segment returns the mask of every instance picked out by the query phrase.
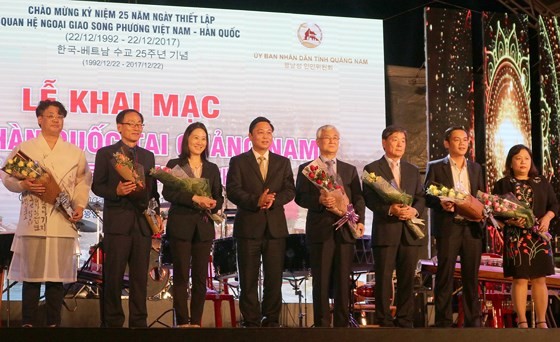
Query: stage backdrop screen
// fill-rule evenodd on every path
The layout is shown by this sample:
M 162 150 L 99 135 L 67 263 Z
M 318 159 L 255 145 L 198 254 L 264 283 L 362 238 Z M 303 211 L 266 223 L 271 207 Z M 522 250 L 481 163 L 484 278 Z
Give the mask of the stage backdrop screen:
M 224 182 L 230 158 L 249 149 L 248 128 L 251 119 L 260 115 L 268 117 L 275 127 L 272 151 L 288 157 L 295 173 L 302 162 L 319 157 L 314 134 L 319 125 L 330 124 L 337 126 L 341 134 L 340 159 L 356 165 L 360 173 L 364 165 L 382 156 L 380 137 L 385 124 L 385 100 L 382 21 L 378 20 L 197 8 L 68 1 L 24 1 L 0 0 L 0 93 L 0 164 L 4 165 L 8 154 L 21 142 L 40 133 L 34 110 L 41 99 L 57 99 L 65 105 L 69 113 L 64 123 L 63 138 L 83 149 L 92 168 L 97 149 L 120 140 L 115 121 L 116 113 L 127 108 L 135 108 L 144 115 L 146 124 L 140 145 L 154 152 L 158 166 L 179 155 L 183 132 L 189 123 L 199 121 L 208 125 L 210 160 L 219 165 Z M 19 194 L 11 193 L 1 185 L 0 190 L 2 228 L 12 228 L 17 224 L 19 209 Z M 291 232 L 304 229 L 305 213 L 293 202 L 286 207 Z

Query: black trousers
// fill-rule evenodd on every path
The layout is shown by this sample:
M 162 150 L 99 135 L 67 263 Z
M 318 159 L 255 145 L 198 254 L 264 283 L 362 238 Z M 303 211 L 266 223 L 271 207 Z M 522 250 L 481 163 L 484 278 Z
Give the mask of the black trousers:
M 102 319 L 102 327 L 122 327 L 125 319 L 121 298 L 123 287 L 123 279 L 127 264 L 129 268 L 129 327 L 147 327 L 147 282 L 151 241 L 151 236 L 143 236 L 138 228 L 130 235 L 104 234 L 103 244 L 105 257 L 103 267 Z
M 190 323 L 200 325 L 201 323 L 206 294 L 206 281 L 208 274 L 208 264 L 212 241 L 199 241 L 195 236 L 194 241 L 182 240 L 170 237 L 170 244 L 173 262 L 173 305 L 175 309 L 177 321 L 178 325 Z M 190 309 L 190 318 L 189 315 L 188 300 L 189 282 L 191 276 L 192 282 Z
M 349 321 L 350 276 L 355 243 L 345 243 L 337 230 L 334 237 L 322 243 L 314 243 L 309 245 L 310 251 L 310 259 L 312 276 L 313 296 L 314 327 L 330 327 L 331 323 L 331 317 L 329 299 L 329 294 L 331 287 L 334 291 L 334 302 L 333 323 L 334 327 L 348 327 Z
M 261 326 L 261 320 L 263 320 L 263 326 L 273 326 L 278 324 L 281 309 L 282 299 L 281 289 L 284 266 L 284 261 L 286 238 L 274 239 L 265 237 L 261 239 L 246 239 L 236 238 L 238 258 L 239 277 L 240 287 L 240 310 L 243 317 L 243 325 L 249 327 Z M 259 305 L 258 291 L 259 275 L 261 256 L 263 263 L 264 282 L 262 308 Z
M 64 292 L 63 284 L 60 282 L 45 282 L 46 319 L 47 326 L 60 326 L 61 322 L 61 310 L 63 302 Z M 42 283 L 38 282 L 27 282 L 23 281 L 22 298 L 22 324 L 36 325 L 38 307 L 40 296 L 40 288 Z
M 402 242 L 398 245 L 394 246 L 373 246 L 373 252 L 375 271 L 375 315 L 376 321 L 379 325 L 389 327 L 396 325 L 409 328 L 413 328 L 414 312 L 414 282 L 415 272 L 418 261 L 419 246 L 411 246 Z M 393 274 L 393 270 L 396 270 L 397 284 L 395 303 L 397 307 L 395 322 L 391 314 L 390 305 L 391 299 L 394 295 L 392 278 Z
M 478 291 L 478 275 L 482 250 L 482 240 L 472 236 L 471 229 L 468 225 L 454 225 L 453 236 L 442 238 L 436 238 L 438 265 L 435 282 L 435 322 L 437 327 L 451 327 L 453 322 L 452 319 L 452 307 L 453 277 L 457 255 L 459 255 L 461 260 L 461 270 L 462 294 L 465 323 L 465 327 L 480 327 L 481 323 L 481 314 Z

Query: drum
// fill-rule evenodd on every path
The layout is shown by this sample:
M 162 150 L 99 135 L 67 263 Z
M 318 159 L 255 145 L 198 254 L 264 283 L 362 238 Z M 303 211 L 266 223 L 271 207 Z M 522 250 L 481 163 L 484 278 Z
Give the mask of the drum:
M 150 250 L 149 268 L 148 266 L 147 292 L 148 300 L 159 294 L 168 287 L 170 276 L 170 270 L 167 268 L 159 266 L 159 254 L 155 249 Z M 100 269 L 88 268 L 78 271 L 77 278 L 80 283 L 102 287 L 103 283 L 103 274 L 100 266 Z M 123 288 L 129 288 L 129 271 L 127 265 L 123 279 Z
M 286 240 L 286 248 L 284 262 L 284 276 L 295 277 L 309 276 L 310 265 L 309 254 L 306 243 L 306 238 L 305 234 L 290 234 Z
M 233 277 L 237 277 L 237 253 L 235 241 L 233 237 L 214 240 L 213 245 L 212 257 L 215 274 L 218 279 Z
M 91 271 L 97 272 L 101 272 L 103 263 L 103 251 L 102 247 L 98 244 L 90 246 L 89 251 L 90 256 L 91 254 L 89 265 L 85 268 L 87 268 Z
M 355 292 L 357 296 L 358 301 L 363 301 L 367 299 L 371 299 L 375 297 L 375 284 L 373 283 L 366 283 L 362 285 L 357 287 Z
M 371 241 L 371 236 L 364 236 L 361 238 L 356 240 L 352 269 L 353 272 L 370 272 L 374 270 L 374 265 L 372 248 Z

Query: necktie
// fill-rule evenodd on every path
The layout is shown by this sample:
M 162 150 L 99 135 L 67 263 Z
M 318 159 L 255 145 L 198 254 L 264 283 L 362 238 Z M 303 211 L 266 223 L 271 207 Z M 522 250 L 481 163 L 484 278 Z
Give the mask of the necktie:
M 397 162 L 391 161 L 390 164 L 394 179 L 397 187 L 400 187 L 400 173 Z
M 264 156 L 260 156 L 257 158 L 258 160 L 259 167 L 263 180 L 266 180 L 267 172 L 266 158 Z
M 335 173 L 334 166 L 335 162 L 332 160 L 328 160 L 325 162 L 327 166 L 327 170 L 329 174 L 329 175 L 335 177 L 336 175 L 336 171 Z
M 134 164 L 136 161 L 136 148 L 134 147 L 130 148 L 129 148 L 131 155 L 131 157 Z

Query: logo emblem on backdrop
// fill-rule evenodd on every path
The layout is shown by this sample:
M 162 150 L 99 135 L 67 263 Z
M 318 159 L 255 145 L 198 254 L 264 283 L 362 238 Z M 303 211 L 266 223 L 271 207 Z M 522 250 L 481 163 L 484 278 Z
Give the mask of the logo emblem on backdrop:
M 304 46 L 308 48 L 315 48 L 319 46 L 322 42 L 323 36 L 322 32 L 319 26 L 313 23 L 302 23 L 299 27 L 297 33 L 300 43 Z

